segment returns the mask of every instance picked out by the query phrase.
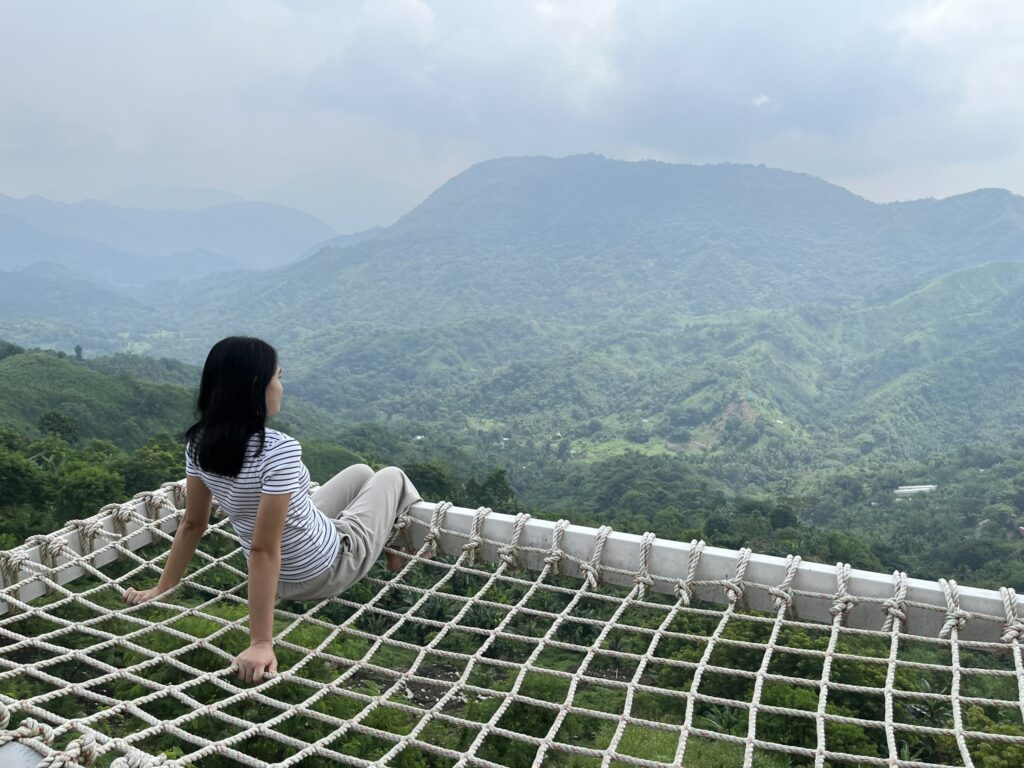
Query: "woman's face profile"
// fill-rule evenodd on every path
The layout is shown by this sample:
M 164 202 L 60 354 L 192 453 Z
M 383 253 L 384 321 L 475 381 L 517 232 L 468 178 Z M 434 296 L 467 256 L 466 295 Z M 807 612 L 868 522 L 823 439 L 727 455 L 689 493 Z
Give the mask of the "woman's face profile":
M 280 411 L 283 394 L 283 385 L 281 379 L 282 369 L 278 367 L 266 390 L 266 408 L 267 416 L 270 417 L 277 415 Z

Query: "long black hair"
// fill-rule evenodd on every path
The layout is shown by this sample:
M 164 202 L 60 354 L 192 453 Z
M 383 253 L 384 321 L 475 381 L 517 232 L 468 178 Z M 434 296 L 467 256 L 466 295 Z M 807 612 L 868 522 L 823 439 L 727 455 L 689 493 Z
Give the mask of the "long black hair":
M 250 437 L 259 433 L 258 454 L 262 452 L 265 440 L 266 406 L 266 390 L 277 370 L 278 358 L 274 347 L 257 338 L 236 336 L 223 339 L 211 348 L 203 369 L 196 406 L 196 422 L 187 430 L 185 435 L 192 460 L 206 472 L 235 477 L 241 471 Z

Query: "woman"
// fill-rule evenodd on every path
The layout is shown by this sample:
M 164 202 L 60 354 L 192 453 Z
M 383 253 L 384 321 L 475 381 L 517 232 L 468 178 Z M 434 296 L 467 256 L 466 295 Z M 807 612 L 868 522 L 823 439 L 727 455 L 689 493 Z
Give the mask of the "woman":
M 151 600 L 178 584 L 209 522 L 212 502 L 216 501 L 229 518 L 250 566 L 248 583 L 250 646 L 235 658 L 241 680 L 255 683 L 278 668 L 272 640 L 275 599 L 317 599 L 339 594 L 365 575 L 383 550 L 398 514 L 420 499 L 415 487 L 401 470 L 390 466 L 375 473 L 365 464 L 349 466 L 309 496 L 309 474 L 301 459 L 301 447 L 294 438 L 265 426 L 267 418 L 280 412 L 283 389 L 276 350 L 264 341 L 247 337 L 227 337 L 212 347 L 204 365 L 197 404 L 199 420 L 186 431 L 187 505 L 158 584 L 149 590 L 127 589 L 123 598 L 130 606 Z M 389 556 L 388 564 L 394 571 L 401 567 L 402 558 Z

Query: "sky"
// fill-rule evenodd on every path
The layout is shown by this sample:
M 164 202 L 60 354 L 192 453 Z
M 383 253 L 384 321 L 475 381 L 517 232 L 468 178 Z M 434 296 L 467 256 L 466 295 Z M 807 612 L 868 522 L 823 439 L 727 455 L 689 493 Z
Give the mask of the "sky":
M 299 207 L 344 233 L 391 223 L 448 179 L 477 162 L 500 156 L 594 153 L 625 160 L 653 159 L 683 163 L 759 163 L 820 176 L 877 202 L 949 195 L 996 186 L 1024 195 L 1024 3 L 1019 0 L 706 1 L 594 0 L 555 2 L 376 0 L 372 2 L 256 0 L 112 1 L 0 0 L 0 193 L 19 197 L 35 194 L 71 202 L 86 198 L 123 200 L 142 185 L 207 189 Z

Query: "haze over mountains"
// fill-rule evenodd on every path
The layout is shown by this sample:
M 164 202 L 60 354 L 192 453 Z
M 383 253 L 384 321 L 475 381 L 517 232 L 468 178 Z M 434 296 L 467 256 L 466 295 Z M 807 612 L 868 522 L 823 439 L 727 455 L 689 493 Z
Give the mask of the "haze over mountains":
M 279 345 L 291 390 L 347 419 L 373 419 L 410 434 L 429 428 L 461 441 L 480 440 L 524 474 L 535 457 L 558 443 L 583 458 L 631 450 L 722 458 L 722 474 L 740 485 L 791 481 L 794 467 L 837 465 L 865 456 L 911 458 L 973 439 L 1011 440 L 1021 430 L 1024 320 L 1024 199 L 1000 190 L 981 190 L 947 199 L 878 205 L 810 176 L 748 165 L 686 166 L 576 156 L 565 158 L 509 158 L 482 163 L 451 180 L 394 225 L 288 263 L 311 246 L 286 251 L 272 212 L 238 249 L 261 238 L 258 259 L 276 269 L 162 285 L 159 292 L 118 300 L 52 270 L 5 275 L 0 292 L 0 336 L 24 345 L 83 346 L 88 353 L 134 350 L 200 362 L 211 342 L 230 331 L 261 334 Z M 189 214 L 141 214 L 87 205 L 73 213 L 36 203 L 0 201 L 30 226 L 60 220 L 50 236 L 77 237 L 142 252 L 149 231 L 171 242 L 170 222 L 189 222 L 191 235 L 242 210 L 229 205 Z M 288 215 L 287 237 L 322 235 L 315 224 Z
M 215 272 L 244 269 L 264 269 L 289 263 L 315 244 L 336 236 L 334 230 L 308 215 L 277 204 L 241 201 L 221 202 L 210 207 L 155 210 L 125 207 L 93 200 L 70 204 L 33 197 L 18 199 L 0 195 L 0 269 L 8 270 L 47 262 L 62 265 L 86 277 L 105 281 L 121 286 L 136 286 L 162 279 L 191 279 Z M 142 200 L 184 203 L 202 198 L 209 202 L 224 198 L 211 194 L 202 196 L 142 193 Z

